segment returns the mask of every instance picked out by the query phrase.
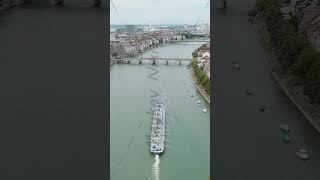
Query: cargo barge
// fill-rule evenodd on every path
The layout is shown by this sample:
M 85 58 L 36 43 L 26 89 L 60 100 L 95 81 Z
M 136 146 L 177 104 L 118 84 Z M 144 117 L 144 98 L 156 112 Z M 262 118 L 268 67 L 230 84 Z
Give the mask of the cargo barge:
M 156 104 L 154 108 L 154 113 L 153 113 L 151 129 L 150 145 L 150 149 L 151 153 L 156 154 L 160 154 L 164 152 L 165 146 L 165 108 L 164 104 Z

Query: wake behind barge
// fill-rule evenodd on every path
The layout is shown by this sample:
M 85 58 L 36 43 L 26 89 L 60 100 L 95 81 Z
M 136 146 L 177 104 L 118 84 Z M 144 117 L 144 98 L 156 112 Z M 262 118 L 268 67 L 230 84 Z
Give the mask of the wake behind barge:
M 156 154 L 160 154 L 164 152 L 165 144 L 165 106 L 162 104 L 156 104 L 152 120 L 151 132 L 150 145 L 150 149 L 151 153 Z

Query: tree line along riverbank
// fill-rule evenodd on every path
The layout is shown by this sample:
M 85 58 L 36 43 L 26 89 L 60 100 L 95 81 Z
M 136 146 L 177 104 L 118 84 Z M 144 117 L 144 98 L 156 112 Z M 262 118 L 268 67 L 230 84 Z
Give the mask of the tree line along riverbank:
M 203 70 L 203 68 L 198 66 L 197 63 L 197 59 L 199 50 L 205 48 L 206 44 L 203 45 L 195 50 L 192 54 L 193 58 L 191 63 L 190 65 L 192 69 L 192 71 L 191 73 L 197 87 L 197 88 L 204 97 L 210 104 L 210 79 L 207 75 Z
M 320 52 L 313 47 L 310 42 L 305 39 L 300 33 L 298 33 L 297 21 L 293 18 L 285 21 L 280 10 L 280 4 L 279 0 L 258 0 L 257 5 L 258 9 L 262 16 L 267 26 L 268 30 L 270 34 L 270 40 L 274 47 L 276 47 L 275 52 L 277 56 L 282 73 L 298 78 L 302 82 L 303 88 L 303 93 L 308 96 L 311 102 L 319 104 L 320 102 Z
M 258 13 L 254 19 L 255 26 L 261 38 L 263 44 L 268 53 L 273 75 L 289 97 L 305 116 L 317 129 L 320 133 L 320 52 L 308 41 L 306 39 L 298 30 L 298 21 L 293 17 L 290 19 L 284 19 L 282 15 L 280 1 L 276 0 L 258 0 L 256 6 Z

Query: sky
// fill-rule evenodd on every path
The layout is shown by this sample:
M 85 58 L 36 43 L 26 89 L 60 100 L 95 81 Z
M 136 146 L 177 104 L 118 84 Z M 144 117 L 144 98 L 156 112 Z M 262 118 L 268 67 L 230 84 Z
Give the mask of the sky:
M 210 0 L 110 0 L 110 22 L 113 26 L 113 24 L 190 24 L 195 25 L 199 18 L 199 23 L 209 23 L 210 19 Z M 113 1 L 114 7 L 112 4 Z

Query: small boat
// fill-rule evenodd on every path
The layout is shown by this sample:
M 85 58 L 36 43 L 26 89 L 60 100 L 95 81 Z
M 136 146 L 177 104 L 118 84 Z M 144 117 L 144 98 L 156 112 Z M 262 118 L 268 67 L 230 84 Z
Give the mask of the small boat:
M 285 143 L 290 143 L 291 141 L 291 139 L 289 135 L 287 134 L 283 134 L 282 139 Z
M 240 70 L 240 66 L 237 62 L 235 65 L 234 63 L 234 68 L 238 70 Z
M 281 124 L 280 126 L 280 130 L 284 131 L 282 132 L 288 133 L 290 130 L 289 126 L 286 124 Z
M 298 149 L 300 150 L 296 152 L 297 156 L 301 159 L 305 160 L 309 159 L 309 157 L 307 151 L 304 149 Z
M 205 109 L 203 109 L 203 112 L 206 113 L 208 111 Z
M 265 111 L 265 106 L 260 106 L 259 109 L 262 113 L 263 112 Z
M 198 100 L 197 103 L 200 104 L 201 102 L 202 101 Z
M 190 95 L 190 97 L 193 97 L 193 95 Z

